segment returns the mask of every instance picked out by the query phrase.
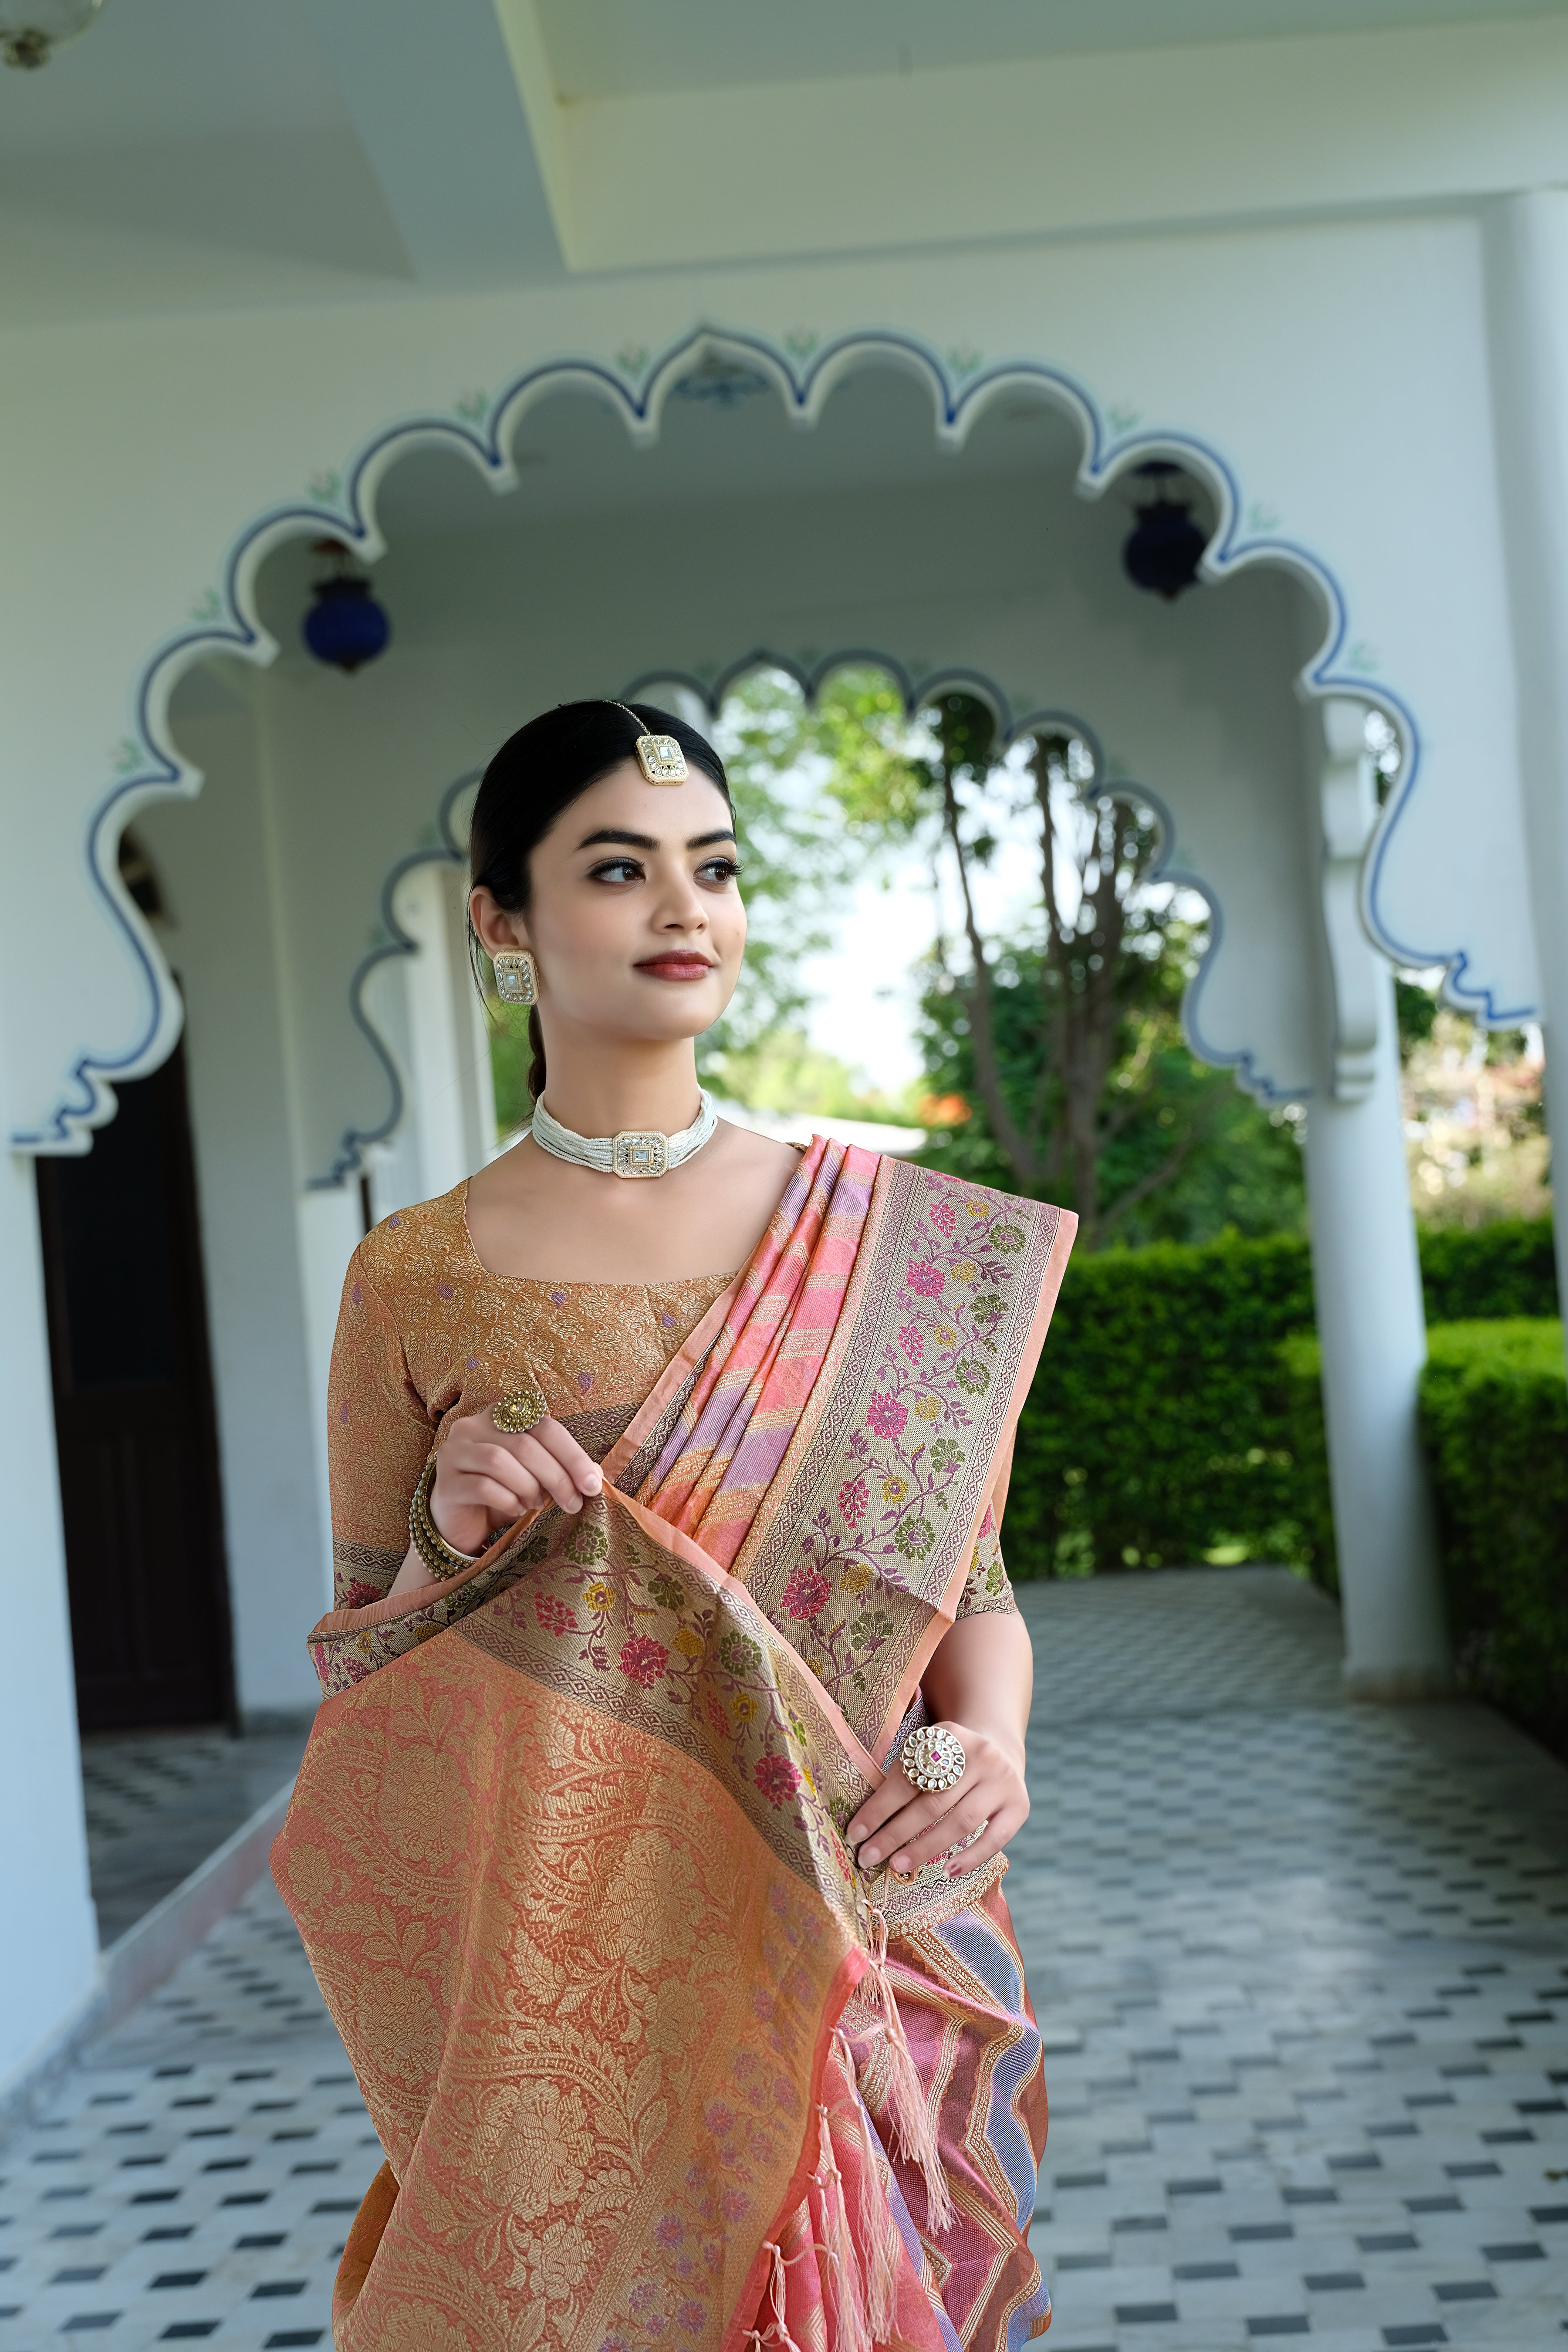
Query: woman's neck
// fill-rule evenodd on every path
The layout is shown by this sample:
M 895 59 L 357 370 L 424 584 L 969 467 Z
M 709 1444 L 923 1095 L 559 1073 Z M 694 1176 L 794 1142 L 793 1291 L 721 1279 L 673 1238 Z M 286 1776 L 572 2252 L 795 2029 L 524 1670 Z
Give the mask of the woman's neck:
M 700 1097 L 691 1041 L 680 1040 L 669 1045 L 632 1050 L 612 1047 L 589 1052 L 557 1049 L 548 1052 L 545 1099 L 552 1117 L 573 1132 L 586 1137 L 604 1137 L 642 1129 L 673 1135 L 686 1129 L 697 1117 Z

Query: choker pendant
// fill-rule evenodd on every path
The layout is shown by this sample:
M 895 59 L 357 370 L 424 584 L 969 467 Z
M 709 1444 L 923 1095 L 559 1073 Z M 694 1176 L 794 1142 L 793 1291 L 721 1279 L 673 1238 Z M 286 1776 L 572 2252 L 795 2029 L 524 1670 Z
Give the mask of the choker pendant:
M 707 1090 L 700 1090 L 699 1117 L 687 1129 L 669 1137 L 658 1130 L 624 1130 L 612 1137 L 585 1138 L 565 1128 L 549 1113 L 542 1097 L 535 1105 L 529 1132 L 541 1147 L 566 1162 L 629 1180 L 658 1179 L 694 1156 L 711 1139 L 718 1123 L 718 1112 Z

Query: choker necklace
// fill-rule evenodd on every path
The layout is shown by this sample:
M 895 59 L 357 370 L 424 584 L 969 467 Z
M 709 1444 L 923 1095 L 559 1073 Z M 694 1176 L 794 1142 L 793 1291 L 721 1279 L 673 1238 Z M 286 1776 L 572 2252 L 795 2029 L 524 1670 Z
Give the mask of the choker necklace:
M 548 1112 L 542 1097 L 535 1104 L 529 1130 L 539 1146 L 568 1163 L 628 1179 L 659 1178 L 694 1156 L 711 1139 L 718 1123 L 718 1113 L 710 1095 L 700 1089 L 699 1116 L 686 1130 L 668 1136 L 658 1130 L 626 1130 L 611 1137 L 585 1138 L 565 1128 Z

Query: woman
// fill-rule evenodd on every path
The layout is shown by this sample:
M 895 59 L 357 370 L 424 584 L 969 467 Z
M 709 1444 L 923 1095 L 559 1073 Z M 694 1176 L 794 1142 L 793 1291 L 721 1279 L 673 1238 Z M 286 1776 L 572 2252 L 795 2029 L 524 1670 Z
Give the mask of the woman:
M 564 706 L 522 728 L 490 761 L 473 814 L 471 920 L 505 997 L 529 1003 L 536 1109 L 528 1137 L 451 1195 L 389 1218 L 354 1253 L 333 1356 L 330 1428 L 338 1605 L 310 1636 L 326 1697 L 273 1862 L 388 2153 L 344 2250 L 333 2315 L 341 2352 L 637 2352 L 637 2347 L 1008 2347 L 1045 2331 L 1050 2305 L 1026 2240 L 1047 2122 L 1038 2041 L 1000 1883 L 1004 1848 L 1028 1811 L 1022 1761 L 1032 1663 L 996 1544 L 1014 1431 L 1071 1239 L 1071 1217 L 819 1138 L 805 1154 L 716 1120 L 696 1078 L 693 1043 L 731 1000 L 746 937 L 728 784 L 711 747 L 667 713 L 607 702 Z

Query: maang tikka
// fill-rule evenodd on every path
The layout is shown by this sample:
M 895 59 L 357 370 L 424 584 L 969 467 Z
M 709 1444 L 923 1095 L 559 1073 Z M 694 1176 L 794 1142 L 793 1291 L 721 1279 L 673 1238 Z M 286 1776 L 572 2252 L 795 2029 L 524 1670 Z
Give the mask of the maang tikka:
M 497 951 L 491 958 L 498 996 L 503 1003 L 533 1006 L 538 1001 L 538 981 L 537 969 L 531 953 L 526 950 Z
M 646 780 L 655 784 L 678 784 L 686 780 L 689 772 L 684 753 L 678 740 L 667 734 L 654 734 L 644 731 L 638 734 L 635 746 L 636 754 Z M 640 730 L 644 723 L 632 709 L 617 701 L 612 706 L 620 709 Z

